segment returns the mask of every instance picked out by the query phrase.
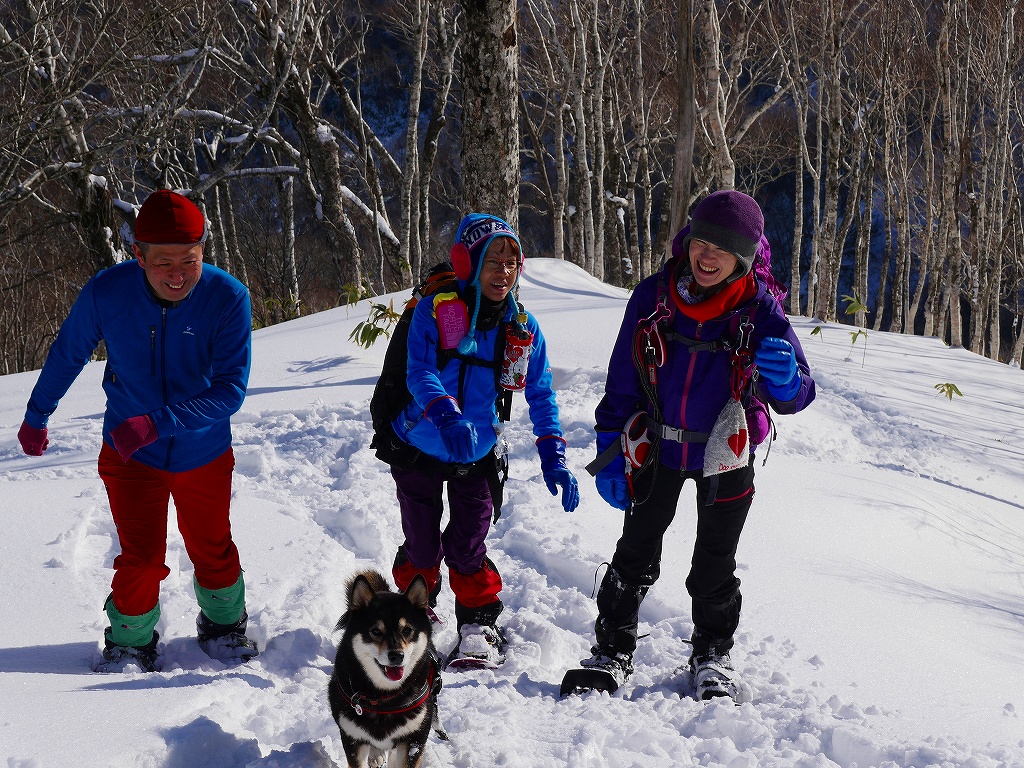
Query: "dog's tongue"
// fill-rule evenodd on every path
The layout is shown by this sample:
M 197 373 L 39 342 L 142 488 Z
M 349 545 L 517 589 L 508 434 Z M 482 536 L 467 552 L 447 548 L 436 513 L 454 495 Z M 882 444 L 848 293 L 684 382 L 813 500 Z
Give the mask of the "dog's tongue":
M 403 674 L 404 668 L 403 666 L 384 666 L 383 668 L 386 676 L 393 681 L 397 681 L 401 679 Z

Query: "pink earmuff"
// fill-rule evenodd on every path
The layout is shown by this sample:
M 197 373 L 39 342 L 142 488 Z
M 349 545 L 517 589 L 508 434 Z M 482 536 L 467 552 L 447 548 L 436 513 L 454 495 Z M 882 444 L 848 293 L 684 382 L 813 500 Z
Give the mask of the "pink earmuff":
M 473 276 L 473 272 L 470 252 L 467 246 L 462 243 L 457 243 L 451 248 L 450 255 L 450 259 L 453 269 L 458 279 L 464 281 L 470 280 Z

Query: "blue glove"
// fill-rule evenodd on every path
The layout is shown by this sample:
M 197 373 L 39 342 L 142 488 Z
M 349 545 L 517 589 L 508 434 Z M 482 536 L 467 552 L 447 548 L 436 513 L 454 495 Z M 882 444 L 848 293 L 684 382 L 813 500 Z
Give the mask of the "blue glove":
M 460 411 L 454 409 L 436 418 L 435 423 L 439 431 L 444 447 L 455 463 L 468 464 L 473 462 L 478 440 L 475 424 L 464 418 Z
M 562 486 L 562 507 L 567 512 L 573 512 L 579 505 L 579 493 L 578 482 L 570 470 L 566 467 L 564 454 L 565 444 L 564 439 L 554 436 L 537 440 L 537 446 L 541 457 L 542 471 L 546 485 L 552 495 L 558 495 L 557 487 Z
M 765 381 L 768 392 L 779 401 L 786 402 L 793 400 L 799 392 L 802 381 L 798 368 L 794 349 L 788 341 L 775 337 L 765 337 L 755 353 L 754 359 L 761 378 Z
M 627 481 L 625 475 L 625 460 L 620 452 L 611 462 L 599 471 L 595 478 L 595 483 L 599 494 L 604 501 L 614 508 L 622 510 L 628 509 L 630 500 Z M 599 455 L 615 441 L 619 441 L 621 432 L 597 431 L 597 451 Z
M 562 486 L 562 507 L 567 512 L 573 512 L 579 505 L 579 492 L 578 483 L 575 477 L 565 466 L 542 471 L 548 488 L 552 495 L 557 495 L 557 486 Z
M 623 456 L 617 456 L 611 463 L 598 472 L 595 478 L 596 486 L 599 494 L 608 504 L 617 509 L 624 510 L 628 509 L 630 502 L 627 481 L 625 475 L 625 461 Z

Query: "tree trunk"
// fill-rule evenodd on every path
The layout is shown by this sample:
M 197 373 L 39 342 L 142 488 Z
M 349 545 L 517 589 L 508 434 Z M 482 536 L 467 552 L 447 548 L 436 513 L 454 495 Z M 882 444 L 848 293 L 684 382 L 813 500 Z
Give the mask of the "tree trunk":
M 692 0 L 677 0 L 677 42 L 675 63 L 678 83 L 671 201 L 669 224 L 669 237 L 666 241 L 665 258 L 671 257 L 671 243 L 673 238 L 685 225 L 688 219 L 689 198 L 691 193 L 696 119 L 696 105 L 694 88 L 693 13 Z
M 580 246 L 578 253 L 579 262 L 588 273 L 595 274 L 595 244 L 593 180 L 596 170 L 592 165 L 589 150 L 591 143 L 591 133 L 594 129 L 592 112 L 587 109 L 588 81 L 590 77 L 589 56 L 587 52 L 586 30 L 581 17 L 577 0 L 571 0 L 570 5 L 574 30 L 577 41 L 577 63 L 575 73 L 575 84 L 574 113 L 576 133 L 574 159 L 576 200 L 575 225 Z
M 114 221 L 113 198 L 108 186 L 111 182 L 107 179 L 101 180 L 89 173 L 75 173 L 73 176 L 78 206 L 78 228 L 92 261 L 93 267 L 96 272 L 117 263 L 120 250 L 120 240 L 116 237 L 117 227 Z
M 937 53 L 938 65 L 941 76 L 943 134 L 942 207 L 940 214 L 940 241 L 946 264 L 943 295 L 946 301 L 945 312 L 949 322 L 949 344 L 957 349 L 963 345 L 962 315 L 960 306 L 961 290 L 961 250 L 957 201 L 960 181 L 960 140 L 966 100 L 966 77 L 961 78 L 956 66 L 959 59 L 968 52 L 954 49 L 958 42 L 957 30 L 962 29 L 962 10 L 959 6 L 960 0 L 944 0 L 942 22 Z M 944 333 L 946 324 L 942 321 L 936 329 L 938 333 Z
M 514 228 L 518 226 L 519 187 L 520 181 L 519 142 L 518 52 L 515 0 L 462 0 L 464 27 L 462 42 L 462 139 L 462 175 L 464 204 L 467 210 L 491 213 L 504 217 Z
M 716 180 L 720 189 L 733 189 L 735 185 L 735 167 L 725 130 L 726 114 L 726 103 L 725 96 L 722 92 L 722 59 L 721 48 L 723 44 L 717 6 L 715 0 L 705 0 L 705 12 L 704 35 L 707 60 L 705 67 L 705 83 L 707 90 L 706 114 L 711 144 L 710 150 L 714 157 Z
M 231 272 L 230 259 L 225 247 L 226 234 L 220 196 L 221 184 L 217 184 L 209 189 L 210 203 L 207 219 L 208 225 L 211 231 L 211 242 L 208 241 L 208 245 L 213 245 L 213 256 L 212 260 L 215 265 L 229 272 Z
M 424 243 L 420 239 L 420 206 L 421 200 L 419 178 L 422 171 L 420 167 L 419 136 L 420 104 L 423 85 L 423 73 L 429 37 L 429 8 L 426 0 L 411 0 L 405 4 L 412 7 L 409 11 L 412 27 L 412 67 L 407 90 L 408 96 L 405 137 L 405 164 L 400 193 L 399 247 L 398 260 L 402 268 L 403 281 L 406 276 L 421 275 Z
M 864 306 L 868 305 L 870 256 L 873 222 L 873 201 L 875 170 L 875 154 L 871 152 L 865 157 L 866 167 L 862 180 L 862 187 L 865 191 L 862 195 L 863 205 L 858 207 L 853 288 L 854 295 Z M 861 309 L 854 314 L 854 326 L 864 329 L 867 325 L 867 309 Z
M 449 102 L 454 70 L 454 60 L 457 48 L 457 37 L 448 16 L 446 4 L 440 3 L 435 6 L 437 37 L 437 46 L 439 58 L 438 86 L 433 98 L 430 116 L 425 133 L 421 156 L 419 180 L 419 219 L 420 229 L 419 238 L 423 252 L 429 252 L 431 235 L 430 194 L 434 168 L 437 156 L 440 136 L 446 124 L 445 114 Z
M 604 277 L 607 197 L 605 184 L 607 127 L 605 117 L 605 77 L 608 64 L 598 29 L 598 21 L 600 10 L 598 0 L 591 0 L 590 15 L 590 41 L 593 53 L 593 76 L 590 86 L 590 118 L 592 127 L 594 168 L 594 206 L 594 267 L 592 274 L 600 280 Z M 613 15 L 617 16 L 618 12 L 613 10 Z
M 338 275 L 338 292 L 342 295 L 351 294 L 361 288 L 363 275 L 362 252 L 354 227 L 345 209 L 345 195 L 348 190 L 342 182 L 342 168 L 340 148 L 329 124 L 314 113 L 310 90 L 309 71 L 289 81 L 282 95 L 282 104 L 290 114 L 302 145 L 302 162 L 308 171 L 306 182 L 313 185 L 308 191 L 317 208 L 319 218 L 326 231 L 330 253 Z
M 223 202 L 225 209 L 225 247 L 230 256 L 232 264 L 235 265 L 235 275 L 244 285 L 249 285 L 248 269 L 246 259 L 240 248 L 237 230 L 235 209 L 230 184 L 225 184 Z
M 924 303 L 924 335 L 933 336 L 935 320 L 931 310 L 930 302 L 923 302 L 926 286 L 930 286 L 930 293 L 938 292 L 939 288 L 933 278 L 933 266 L 935 262 L 936 191 L 934 144 L 931 130 L 924 130 L 922 134 L 922 157 L 924 165 L 923 182 L 924 224 L 920 253 L 918 279 L 910 305 L 910 314 L 915 320 Z M 934 97 L 931 102 L 922 105 L 920 123 L 925 126 L 934 126 L 938 100 Z
M 278 179 L 278 195 L 280 206 L 282 233 L 282 252 L 285 295 L 281 297 L 285 319 L 293 319 L 301 315 L 301 305 L 297 272 L 295 248 L 295 218 L 294 195 L 294 180 L 291 176 Z
M 795 175 L 794 208 L 794 225 L 793 246 L 790 259 L 789 313 L 795 316 L 801 315 L 801 264 L 804 221 L 804 170 L 805 136 L 801 133 L 799 140 L 801 146 L 797 151 Z

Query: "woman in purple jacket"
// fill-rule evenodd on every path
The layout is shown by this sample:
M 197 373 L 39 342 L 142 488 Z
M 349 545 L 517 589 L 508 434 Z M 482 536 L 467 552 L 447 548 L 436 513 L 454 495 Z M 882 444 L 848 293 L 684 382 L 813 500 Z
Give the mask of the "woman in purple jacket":
M 767 431 L 755 413 L 762 400 L 778 414 L 798 413 L 814 399 L 815 389 L 801 346 L 782 309 L 752 268 L 763 235 L 764 219 L 756 200 L 731 189 L 708 195 L 694 210 L 689 228 L 677 236 L 671 258 L 660 273 L 643 280 L 631 295 L 609 365 L 605 394 L 596 411 L 598 453 L 612 459 L 595 475 L 601 498 L 626 513 L 621 537 L 597 596 L 596 644 L 582 666 L 611 674 L 605 689 L 619 687 L 632 672 L 640 603 L 660 574 L 663 536 L 674 517 L 680 492 L 687 478 L 697 485 L 697 530 L 687 588 L 692 599 L 693 625 L 691 665 L 699 699 L 741 694 L 729 657 L 740 616 L 741 598 L 734 554 L 754 492 L 753 449 Z

